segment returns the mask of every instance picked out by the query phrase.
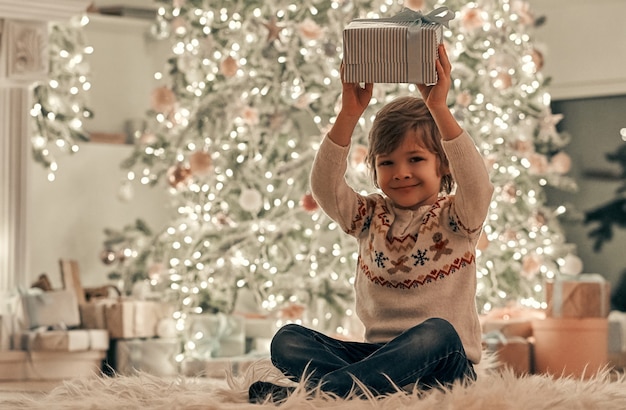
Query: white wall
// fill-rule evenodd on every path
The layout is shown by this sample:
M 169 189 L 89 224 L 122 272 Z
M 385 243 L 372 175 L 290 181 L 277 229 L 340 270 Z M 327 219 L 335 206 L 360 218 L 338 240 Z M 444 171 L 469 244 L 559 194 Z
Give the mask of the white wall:
M 33 161 L 29 171 L 29 205 L 28 209 L 29 263 L 31 280 L 46 271 L 56 288 L 61 285 L 58 262 L 59 258 L 69 258 L 78 260 L 83 282 L 87 287 L 106 284 L 106 274 L 109 270 L 99 259 L 105 228 L 119 228 L 142 217 L 154 228 L 158 228 L 169 219 L 166 208 L 169 200 L 164 189 L 159 186 L 152 188 L 135 185 L 134 201 L 124 203 L 116 197 L 125 176 L 119 165 L 132 151 L 130 145 L 83 143 L 77 155 L 65 155 L 58 158 L 59 168 L 54 182 L 48 182 L 44 169 Z M 165 43 L 156 41 L 148 37 L 149 23 L 145 21 L 93 16 L 86 30 L 87 42 L 94 47 L 94 53 L 87 58 L 91 68 L 92 89 L 89 94 L 90 103 L 96 117 L 86 123 L 86 130 L 102 132 L 123 132 L 127 119 L 144 118 L 149 102 L 150 93 L 154 85 L 153 74 L 163 68 L 168 49 Z
M 626 32 L 624 17 L 626 13 L 626 2 L 622 0 L 528 0 L 536 16 L 545 16 L 547 20 L 545 25 L 536 30 L 535 36 L 538 41 L 545 43 L 546 49 L 544 73 L 554 78 L 549 91 L 555 100 L 626 94 Z
M 556 205 L 567 204 L 574 213 L 589 211 L 614 199 L 617 188 L 624 183 L 616 180 L 589 176 L 589 170 L 621 170 L 616 164 L 610 164 L 605 157 L 605 153 L 614 152 L 623 142 L 620 137 L 620 128 L 626 128 L 626 95 L 618 96 L 558 101 L 553 107 L 554 111 L 565 115 L 560 125 L 563 131 L 571 135 L 572 139 L 565 151 L 572 157 L 572 170 L 569 175 L 577 180 L 578 192 L 572 193 L 549 190 L 549 204 Z M 570 242 L 577 244 L 577 252 L 584 264 L 584 271 L 588 273 L 600 273 L 615 285 L 620 277 L 626 270 L 626 257 L 624 253 L 626 238 L 626 229 L 615 228 L 613 239 L 605 244 L 599 253 L 593 250 L 593 240 L 587 236 L 595 225 L 585 225 L 579 221 L 564 222 L 563 226 L 566 236 Z

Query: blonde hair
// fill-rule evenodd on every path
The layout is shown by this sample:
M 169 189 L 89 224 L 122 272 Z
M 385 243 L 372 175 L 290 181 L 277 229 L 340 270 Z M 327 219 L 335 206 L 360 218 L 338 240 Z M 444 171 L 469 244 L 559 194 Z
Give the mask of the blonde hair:
M 366 162 L 371 172 L 374 185 L 378 188 L 375 163 L 377 155 L 387 155 L 396 149 L 403 141 L 408 131 L 421 130 L 421 145 L 437 156 L 441 178 L 440 192 L 450 193 L 454 186 L 454 181 L 448 169 L 449 164 L 441 143 L 441 136 L 434 120 L 423 99 L 408 96 L 398 98 L 383 107 L 377 114 L 369 134 L 369 142 Z

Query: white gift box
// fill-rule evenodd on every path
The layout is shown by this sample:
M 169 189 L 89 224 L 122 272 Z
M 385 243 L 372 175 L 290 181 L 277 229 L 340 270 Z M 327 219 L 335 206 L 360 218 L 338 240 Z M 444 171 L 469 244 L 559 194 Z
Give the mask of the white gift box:
M 188 336 L 195 346 L 192 355 L 197 358 L 205 359 L 219 357 L 230 357 L 243 355 L 245 352 L 245 336 L 244 332 L 245 322 L 243 317 L 238 315 L 228 315 L 221 313 L 215 314 L 207 314 L 193 315 L 189 318 L 186 329 Z
M 93 350 L 101 350 L 106 351 L 109 347 L 109 338 L 108 333 L 105 329 L 96 330 L 76 329 L 74 330 L 62 330 L 34 331 L 16 334 L 14 345 L 17 349 L 29 351 L 60 351 L 69 352 Z
M 38 290 L 32 289 L 22 296 L 26 317 L 29 328 L 54 326 L 63 325 L 67 327 L 74 327 L 80 325 L 80 317 L 77 299 L 73 290 L 57 290 L 44 292 Z
M 152 339 L 119 339 L 114 342 L 115 359 L 114 364 L 117 373 L 127 375 L 131 374 L 135 371 L 142 371 L 157 376 L 170 376 L 179 374 L 179 367 L 176 357 L 180 352 L 181 349 L 179 339 L 168 339 L 154 338 Z
M 609 323 L 608 334 L 609 347 L 609 353 L 620 354 L 626 354 L 626 312 L 616 311 L 611 311 L 608 317 Z

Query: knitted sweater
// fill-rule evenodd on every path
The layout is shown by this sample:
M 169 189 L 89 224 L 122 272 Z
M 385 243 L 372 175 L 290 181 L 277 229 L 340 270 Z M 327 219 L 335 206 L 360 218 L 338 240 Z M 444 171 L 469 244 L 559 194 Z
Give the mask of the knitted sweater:
M 440 196 L 436 203 L 413 210 L 396 208 L 387 197 L 377 193 L 362 195 L 355 192 L 346 182 L 345 177 L 349 147 L 342 147 L 325 137 L 315 158 L 311 175 L 311 187 L 314 198 L 323 210 L 349 234 L 357 238 L 359 249 L 355 281 L 356 312 L 365 327 L 365 340 L 372 343 L 387 342 L 406 330 L 433 316 L 448 320 L 454 327 L 462 340 L 468 359 L 477 364 L 481 359 L 481 332 L 475 300 L 476 280 L 475 246 L 487 214 L 493 190 L 484 162 L 469 135 L 465 131 L 456 138 L 442 142 L 457 186 L 455 195 Z

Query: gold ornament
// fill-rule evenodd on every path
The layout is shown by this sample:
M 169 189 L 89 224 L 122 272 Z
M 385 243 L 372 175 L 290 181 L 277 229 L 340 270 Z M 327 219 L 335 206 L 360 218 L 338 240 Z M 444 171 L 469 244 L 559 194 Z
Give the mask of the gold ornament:
M 102 263 L 106 265 L 110 265 L 116 261 L 117 257 L 116 253 L 114 250 L 110 249 L 104 249 L 100 254 L 100 259 Z
M 169 88 L 165 86 L 161 86 L 153 90 L 151 97 L 151 106 L 154 111 L 161 113 L 170 113 L 174 108 L 177 101 L 176 96 L 173 91 Z
M 202 150 L 198 150 L 191 154 L 189 158 L 190 170 L 191 174 L 197 176 L 205 176 L 210 173 L 213 164 L 211 156 L 209 152 Z
M 189 180 L 191 176 L 191 172 L 189 168 L 180 163 L 176 165 L 169 168 L 167 173 L 169 185 L 175 189 L 179 189 L 186 185 Z
M 235 76 L 239 67 L 238 63 L 235 58 L 231 57 L 233 56 L 228 56 L 221 62 L 220 66 L 220 70 L 225 77 L 231 77 Z

